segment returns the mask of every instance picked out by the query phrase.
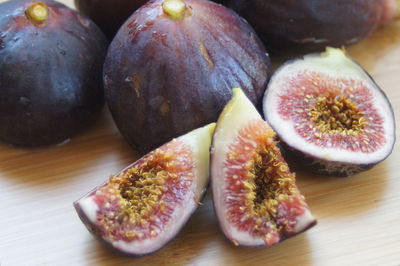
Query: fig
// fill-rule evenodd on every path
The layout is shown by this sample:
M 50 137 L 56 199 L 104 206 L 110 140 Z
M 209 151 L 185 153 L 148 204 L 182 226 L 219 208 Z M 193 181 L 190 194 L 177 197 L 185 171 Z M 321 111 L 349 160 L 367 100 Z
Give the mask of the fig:
M 270 74 L 270 60 L 261 42 L 256 36 L 252 28 L 232 11 L 221 5 L 206 0 L 156 0 L 147 3 L 133 14 L 121 28 L 112 42 L 106 58 L 104 75 L 106 99 L 117 126 L 130 145 L 140 152 L 144 153 L 174 137 L 178 136 L 193 129 L 215 121 L 231 95 L 231 88 L 241 86 L 251 100 L 261 106 L 262 99 Z
M 281 141 L 301 160 L 302 164 L 319 173 L 338 176 L 348 176 L 370 168 L 387 157 L 392 151 L 395 141 L 395 121 L 392 107 L 385 94 L 363 68 L 346 56 L 342 50 L 328 47 L 324 53 L 312 54 L 288 62 L 279 68 L 274 75 L 265 93 L 263 110 L 267 120 L 277 133 Z
M 106 0 L 74 0 L 75 5 L 78 10 L 93 20 L 103 31 L 111 41 L 118 30 L 129 16 L 136 10 L 149 0 L 112 0 L 114 1 Z
M 110 177 L 109 181 L 74 203 L 76 209 L 82 221 L 92 233 L 116 250 L 126 254 L 138 256 L 151 253 L 161 248 L 176 235 L 200 203 L 209 179 L 209 166 L 211 138 L 215 127 L 214 123 L 193 131 L 169 142 L 151 152 L 123 170 L 118 174 Z
M 295 173 L 291 172 L 287 164 L 283 158 L 275 140 L 275 133 L 263 119 L 249 100 L 240 89 L 234 89 L 232 98 L 219 117 L 212 144 L 212 157 L 211 178 L 214 206 L 221 227 L 227 238 L 237 245 L 250 246 L 273 245 L 302 232 L 314 226 L 316 222 L 295 183 Z
M 102 65 L 106 52 L 107 43 L 105 37 L 98 27 L 87 18 L 62 4 L 49 0 L 38 2 L 26 0 L 4 2 L 0 4 L 0 133 L 0 139 L 13 145 L 30 146 L 37 146 L 58 143 L 67 139 L 82 129 L 100 113 L 103 103 Z
M 247 20 L 255 29 L 266 45 L 272 52 L 279 53 L 290 51 L 298 52 L 315 51 L 323 50 L 327 46 L 332 46 L 339 47 L 357 42 L 372 33 L 377 27 L 391 19 L 394 15 L 396 11 L 396 0 L 338 0 L 334 1 L 328 0 L 283 0 L 279 1 L 267 0 L 225 0 L 224 3 L 235 10 Z

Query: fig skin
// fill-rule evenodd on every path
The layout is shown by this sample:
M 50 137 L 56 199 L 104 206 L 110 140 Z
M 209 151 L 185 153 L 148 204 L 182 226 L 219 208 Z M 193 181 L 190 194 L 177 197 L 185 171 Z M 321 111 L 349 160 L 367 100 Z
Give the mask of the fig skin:
M 281 54 L 288 51 L 293 52 L 307 52 L 323 50 L 327 46 L 339 47 L 355 43 L 366 37 L 382 24 L 390 20 L 394 15 L 396 11 L 396 0 L 338 0 L 334 1 L 326 0 L 285 0 L 281 1 L 263 0 L 227 0 L 223 3 L 232 8 L 245 18 L 255 29 L 266 45 L 273 53 Z
M 288 153 L 290 160 L 298 163 L 303 167 L 315 173 L 327 176 L 346 177 L 368 170 L 384 160 L 392 153 L 396 139 L 396 128 L 393 108 L 385 93 L 368 73 L 357 63 L 345 55 L 344 51 L 336 48 L 327 47 L 324 53 L 314 53 L 290 60 L 277 69 L 272 78 L 265 93 L 263 101 L 263 109 L 265 118 L 277 133 L 283 147 Z M 312 133 L 305 133 L 306 137 L 319 135 L 311 141 L 307 142 L 303 136 L 299 135 L 299 126 L 303 127 L 310 121 L 296 122 L 301 118 L 282 117 L 282 109 L 286 113 L 292 108 L 296 110 L 308 110 L 311 106 L 303 105 L 303 101 L 308 103 L 314 101 L 313 92 L 309 91 L 307 97 L 297 96 L 303 94 L 298 90 L 298 86 L 305 88 L 309 87 L 311 83 L 319 91 L 314 93 L 319 96 L 326 95 L 326 91 L 331 85 L 341 89 L 337 97 L 344 97 L 355 103 L 356 109 L 361 111 L 359 119 L 366 121 L 356 136 L 352 133 L 325 132 L 319 129 L 316 125 L 312 124 L 316 131 Z M 304 84 L 296 80 L 297 74 L 312 70 L 320 75 L 316 80 L 313 76 L 307 78 L 310 84 Z M 275 95 L 281 95 L 282 99 L 297 98 L 291 104 L 286 102 L 282 104 L 290 108 L 281 108 Z M 298 91 L 291 95 L 283 92 L 290 80 L 290 90 Z M 319 140 L 331 143 L 331 147 L 319 146 Z M 349 149 L 344 147 L 354 143 L 358 148 Z M 347 111 L 343 109 L 338 113 L 343 113 Z M 357 87 L 357 83 L 363 85 Z M 340 137 L 340 141 L 334 140 Z M 366 140 L 368 145 L 364 145 Z
M 103 105 L 102 66 L 106 51 L 107 42 L 105 37 L 98 27 L 86 17 L 60 3 L 49 0 L 41 1 L 48 6 L 49 14 L 48 19 L 40 23 L 29 19 L 25 11 L 34 1 L 23 0 L 5 2 L 0 4 L 0 82 L 0 139 L 10 144 L 20 146 L 39 146 L 59 143 L 69 138 L 81 130 L 99 114 Z
M 291 172 L 283 158 L 278 147 L 274 141 L 275 133 L 263 119 L 256 109 L 239 88 L 234 88 L 233 96 L 224 109 L 217 122 L 212 145 L 211 184 L 213 195 L 214 209 L 218 218 L 220 226 L 226 237 L 237 246 L 271 246 L 303 232 L 316 225 L 317 221 L 312 215 L 303 197 L 300 193 L 295 183 L 295 174 Z M 261 156 L 262 167 L 256 163 L 254 153 Z M 265 188 L 273 193 L 273 197 L 268 194 L 259 195 L 260 190 L 266 193 Z M 260 150 L 267 151 L 268 156 L 262 156 Z M 268 176 L 268 182 L 264 183 L 264 176 Z M 264 197 L 260 202 L 259 196 Z M 276 184 L 280 188 L 273 188 Z M 263 208 L 267 212 L 260 212 Z M 254 222 L 258 220 L 262 223 Z
M 80 0 L 74 0 L 75 5 L 78 10 L 89 17 L 101 28 L 108 38 L 110 40 L 112 40 L 118 30 L 132 13 L 139 8 L 149 0 L 146 0 Z
M 107 246 L 120 253 L 130 256 L 141 256 L 150 254 L 162 248 L 176 236 L 200 204 L 209 182 L 210 150 L 211 141 L 215 126 L 215 122 L 204 127 L 197 129 L 167 143 L 146 155 L 124 169 L 118 175 L 110 177 L 110 181 L 96 188 L 80 199 L 74 202 L 74 206 L 80 218 L 89 231 L 98 239 Z M 140 217 L 140 224 L 144 218 L 152 228 L 157 226 L 158 234 L 154 236 L 147 232 L 136 223 L 133 228 L 129 221 L 113 219 L 122 213 L 124 209 L 120 206 L 134 206 L 128 202 L 115 204 L 115 200 L 123 196 L 121 189 L 115 193 L 109 191 L 115 187 L 110 185 L 112 179 L 126 174 L 134 168 L 140 169 L 138 181 L 143 180 L 140 184 L 152 190 L 152 184 L 147 184 L 145 165 L 161 154 L 166 157 L 157 162 L 161 168 L 164 163 L 164 159 L 168 161 L 165 165 L 169 165 L 172 175 L 176 169 L 183 166 L 191 170 L 184 176 L 180 175 L 177 171 L 178 176 L 171 175 L 170 180 L 164 179 L 163 185 L 165 189 L 148 214 L 134 213 Z M 173 205 L 167 205 L 167 209 L 172 210 L 167 216 L 160 216 L 161 202 L 171 201 L 173 197 Z M 129 232 L 128 227 L 139 232 L 143 232 L 144 237 L 131 239 L 126 239 Z M 112 218 L 108 218 L 108 222 L 113 222 L 105 225 L 100 222 L 112 212 Z M 178 185 L 183 186 L 189 184 L 188 190 L 180 189 Z M 155 183 L 163 177 L 156 175 Z M 150 220 L 150 216 L 155 216 L 159 219 Z M 182 149 L 190 152 L 182 154 Z M 130 187 L 138 186 L 131 183 Z M 178 199 L 182 200 L 178 202 L 174 202 Z
M 163 12 L 162 5 L 164 1 L 157 0 L 149 2 L 131 16 L 117 34 L 110 46 L 105 64 L 104 76 L 106 99 L 114 119 L 121 133 L 132 147 L 143 153 L 176 136 L 216 120 L 225 103 L 230 99 L 232 87 L 241 86 L 253 103 L 260 106 L 262 96 L 270 75 L 270 61 L 262 44 L 251 27 L 235 13 L 223 6 L 209 1 L 199 0 L 186 0 L 187 11 L 182 19 L 173 19 Z

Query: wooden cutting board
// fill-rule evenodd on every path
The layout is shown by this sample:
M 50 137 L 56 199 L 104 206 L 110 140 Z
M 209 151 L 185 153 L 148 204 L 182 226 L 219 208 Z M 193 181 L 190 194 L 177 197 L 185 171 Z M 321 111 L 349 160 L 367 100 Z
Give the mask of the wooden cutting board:
M 400 265 L 400 152 L 398 143 L 389 158 L 371 170 L 346 179 L 317 176 L 298 170 L 298 185 L 306 197 L 312 211 L 318 219 L 318 225 L 309 231 L 275 246 L 267 248 L 236 248 L 225 239 L 219 229 L 209 196 L 174 241 L 155 254 L 140 258 L 129 258 L 110 251 L 93 238 L 80 221 L 71 203 L 108 178 L 110 174 L 115 173 L 138 158 L 118 133 L 106 108 L 101 119 L 92 127 L 62 146 L 35 150 L 16 149 L 0 143 L 0 266 L 44 265 L 254 265 Z M 398 125 L 400 114 L 400 20 L 386 26 L 361 43 L 349 48 L 348 52 L 367 69 L 386 92 L 393 105 Z M 72 0 L 64 2 L 72 7 Z

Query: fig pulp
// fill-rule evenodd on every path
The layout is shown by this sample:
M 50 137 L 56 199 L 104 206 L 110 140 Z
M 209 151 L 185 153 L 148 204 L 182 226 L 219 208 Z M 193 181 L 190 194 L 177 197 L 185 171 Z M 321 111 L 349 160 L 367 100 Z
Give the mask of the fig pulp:
M 282 156 L 275 140 L 275 133 L 261 117 L 255 108 L 240 89 L 234 89 L 234 95 L 223 111 L 218 120 L 212 144 L 212 160 L 211 177 L 214 205 L 221 227 L 226 236 L 236 245 L 252 246 L 265 245 L 272 245 L 306 230 L 317 223 L 311 214 L 304 198 L 300 193 L 295 184 L 295 174 L 290 171 Z
M 148 0 L 83 0 L 74 0 L 75 5 L 77 9 L 90 18 L 101 28 L 109 39 L 112 40 L 112 39 L 118 30 L 129 16 L 137 9 L 148 1 Z
M 89 230 L 107 244 L 117 250 L 130 255 L 144 255 L 156 251 L 162 247 L 175 236 L 189 218 L 199 204 L 205 191 L 209 178 L 209 151 L 215 124 L 210 124 L 171 141 L 148 154 L 116 175 L 111 177 L 109 181 L 74 203 L 76 209 L 80 217 Z
M 99 114 L 103 104 L 102 66 L 106 51 L 106 38 L 93 22 L 71 9 L 59 3 L 49 0 L 38 2 L 26 0 L 8 1 L 0 4 L 0 139 L 11 144 L 26 146 L 36 146 L 62 142 L 83 128 Z
M 266 51 L 250 26 L 237 15 L 225 7 L 209 1 L 201 0 L 156 0 L 146 4 L 132 15 L 117 34 L 110 46 L 105 65 L 104 77 L 107 101 L 114 119 L 122 134 L 133 147 L 143 153 L 174 137 L 216 120 L 220 112 L 230 97 L 232 87 L 241 86 L 250 99 L 256 104 L 261 105 L 262 96 L 269 78 L 270 62 Z
M 340 176 L 347 176 L 370 168 L 377 163 L 385 159 L 392 151 L 395 141 L 395 121 L 391 105 L 384 93 L 366 72 L 360 66 L 350 59 L 339 49 L 327 48 L 326 52 L 319 54 L 311 54 L 287 63 L 277 70 L 268 86 L 264 99 L 264 113 L 267 120 L 277 133 L 280 139 L 301 159 L 303 165 L 309 165 L 311 169 L 324 174 Z
M 224 3 L 235 10 L 247 20 L 252 25 L 268 47 L 275 52 L 290 51 L 308 51 L 323 50 L 327 45 L 339 47 L 357 42 L 367 36 L 383 23 L 388 21 L 394 14 L 396 10 L 396 0 L 318 0 L 283 0 L 279 1 L 269 0 L 225 0 Z

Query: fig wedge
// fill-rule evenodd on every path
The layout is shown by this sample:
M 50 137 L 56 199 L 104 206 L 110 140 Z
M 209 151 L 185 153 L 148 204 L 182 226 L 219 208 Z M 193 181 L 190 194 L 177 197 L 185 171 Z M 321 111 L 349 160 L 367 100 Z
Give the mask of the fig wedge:
M 215 123 L 198 129 L 171 141 L 151 152 L 123 170 L 118 174 L 110 177 L 110 180 L 74 203 L 76 210 L 87 229 L 114 249 L 123 253 L 134 256 L 149 254 L 161 248 L 176 235 L 199 205 L 209 180 L 209 163 L 211 139 L 215 127 Z
M 232 98 L 224 109 L 218 120 L 212 144 L 212 156 L 211 179 L 215 210 L 221 227 L 227 238 L 237 245 L 249 246 L 272 245 L 306 230 L 317 223 L 309 210 L 304 198 L 300 193 L 295 184 L 295 174 L 290 171 L 282 156 L 275 140 L 275 133 L 263 119 L 249 100 L 240 89 L 234 89 Z

